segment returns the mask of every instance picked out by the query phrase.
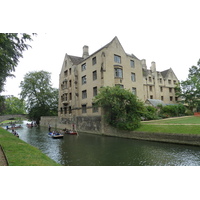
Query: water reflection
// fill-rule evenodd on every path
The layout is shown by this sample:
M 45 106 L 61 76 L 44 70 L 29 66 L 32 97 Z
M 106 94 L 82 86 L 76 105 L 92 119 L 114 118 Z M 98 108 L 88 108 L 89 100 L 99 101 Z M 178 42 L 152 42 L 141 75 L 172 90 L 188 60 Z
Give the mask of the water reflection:
M 27 128 L 24 121 L 23 128 L 18 130 L 21 139 L 30 144 L 37 147 L 44 153 L 54 160 L 62 165 L 79 166 L 200 166 L 200 147 L 185 145 L 180 145 L 165 143 L 152 142 L 126 139 L 87 134 L 79 133 L 79 136 L 65 135 L 63 139 L 53 139 L 47 136 L 48 128 L 40 127 Z

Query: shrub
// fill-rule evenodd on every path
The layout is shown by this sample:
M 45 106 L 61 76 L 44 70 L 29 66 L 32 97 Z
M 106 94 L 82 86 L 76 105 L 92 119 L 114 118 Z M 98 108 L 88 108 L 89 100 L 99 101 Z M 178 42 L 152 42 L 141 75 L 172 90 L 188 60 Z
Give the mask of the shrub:
M 141 118 L 142 114 L 144 111 L 144 104 L 133 94 L 128 90 L 120 88 L 119 86 L 114 86 L 116 87 L 104 87 L 100 89 L 100 92 L 94 99 L 95 104 L 102 107 L 105 113 L 105 118 L 107 123 L 116 128 L 124 130 L 133 130 L 139 127 L 140 125 Z
M 160 116 L 164 118 L 169 117 L 174 117 L 181 116 L 185 115 L 185 110 L 186 112 L 185 106 L 183 104 L 180 104 L 176 105 L 172 105 L 162 106 L 160 109 Z
M 149 106 L 145 106 L 145 111 L 142 116 L 145 120 L 154 120 L 159 118 L 157 113 L 157 109 L 155 107 Z

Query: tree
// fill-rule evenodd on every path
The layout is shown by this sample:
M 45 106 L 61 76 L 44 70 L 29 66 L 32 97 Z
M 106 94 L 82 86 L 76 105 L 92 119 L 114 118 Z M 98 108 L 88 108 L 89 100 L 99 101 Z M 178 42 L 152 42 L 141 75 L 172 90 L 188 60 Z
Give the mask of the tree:
M 12 96 L 5 99 L 5 109 L 4 114 L 26 114 L 25 103 L 24 101 L 16 97 Z
M 22 53 L 31 46 L 26 43 L 28 41 L 32 41 L 31 35 L 29 34 L 24 33 L 20 34 L 16 33 L 0 33 L 0 91 L 1 93 L 4 89 L 5 82 L 7 77 L 14 77 L 14 75 L 12 73 L 18 65 L 19 59 L 23 57 Z
M 4 114 L 6 108 L 5 105 L 5 97 L 4 96 L 0 96 L 0 115 Z
M 180 85 L 178 86 L 177 87 L 177 92 L 176 94 L 183 99 L 183 102 L 188 105 L 188 107 L 192 112 L 195 108 L 197 110 L 200 106 L 200 58 L 196 66 L 192 66 L 189 70 L 188 78 L 184 81 L 181 81 Z
M 53 116 L 57 115 L 58 109 L 58 89 L 52 88 L 51 83 L 51 76 L 49 72 L 43 71 L 39 71 L 37 72 L 30 72 L 25 75 L 24 79 L 25 80 L 20 83 L 21 92 L 20 94 L 21 98 L 26 100 L 27 107 L 28 113 L 30 118 L 37 121 L 38 124 L 41 116 Z
M 144 111 L 144 104 L 133 94 L 128 90 L 120 88 L 119 86 L 114 86 L 116 87 L 104 87 L 100 89 L 100 93 L 96 96 L 95 95 L 94 101 L 97 106 L 101 106 L 105 112 L 105 118 L 108 124 L 119 129 L 129 130 L 133 130 L 138 127 L 139 127 L 141 119 L 141 116 Z

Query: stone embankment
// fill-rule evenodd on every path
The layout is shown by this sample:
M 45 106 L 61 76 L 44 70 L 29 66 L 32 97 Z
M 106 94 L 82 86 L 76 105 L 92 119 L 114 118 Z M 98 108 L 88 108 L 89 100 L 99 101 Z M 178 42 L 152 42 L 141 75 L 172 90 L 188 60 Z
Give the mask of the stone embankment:
M 190 134 L 184 134 L 162 133 L 142 132 L 130 131 L 126 131 L 118 130 L 104 123 L 99 119 L 91 119 L 82 117 L 81 119 L 77 119 L 75 125 L 76 123 L 76 129 L 80 132 L 84 132 L 88 133 L 101 135 L 131 139 L 147 140 L 150 141 L 163 142 L 174 143 L 178 144 L 195 145 L 200 146 L 200 135 Z M 66 128 L 70 129 L 71 125 L 68 127 L 64 124 L 59 124 L 59 119 L 56 117 L 42 117 L 41 124 L 43 126 L 48 126 L 50 123 L 52 127 L 56 127 L 61 129 Z M 150 122 L 154 122 L 154 126 L 156 124 L 157 120 L 152 121 Z M 168 124 L 161 124 L 164 125 L 170 125 Z M 175 119 L 177 118 L 173 118 L 171 119 Z M 172 125 L 176 125 L 178 124 L 174 124 Z
M 113 132 L 105 133 L 102 135 L 118 137 L 123 138 L 136 139 L 149 141 L 162 142 L 172 143 L 179 144 L 191 145 L 200 146 L 200 135 L 186 134 L 182 134 L 164 133 L 159 133 L 141 132 L 129 132 L 121 131 L 121 133 Z

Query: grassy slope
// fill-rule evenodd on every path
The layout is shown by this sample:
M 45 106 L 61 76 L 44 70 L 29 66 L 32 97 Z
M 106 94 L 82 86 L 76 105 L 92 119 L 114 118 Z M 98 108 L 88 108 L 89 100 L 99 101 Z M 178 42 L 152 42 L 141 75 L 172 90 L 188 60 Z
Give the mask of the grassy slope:
M 59 166 L 59 164 L 58 164 L 40 151 L 40 150 L 26 143 L 10 133 L 5 130 L 1 128 L 0 129 L 0 144 L 3 148 L 7 158 L 10 166 Z
M 198 117 L 186 117 L 182 118 L 176 118 L 163 120 L 159 120 L 144 122 L 142 122 L 142 126 L 135 131 L 147 132 L 166 133 L 173 133 L 192 134 L 200 134 L 200 118 Z

